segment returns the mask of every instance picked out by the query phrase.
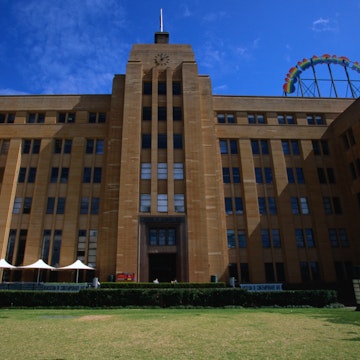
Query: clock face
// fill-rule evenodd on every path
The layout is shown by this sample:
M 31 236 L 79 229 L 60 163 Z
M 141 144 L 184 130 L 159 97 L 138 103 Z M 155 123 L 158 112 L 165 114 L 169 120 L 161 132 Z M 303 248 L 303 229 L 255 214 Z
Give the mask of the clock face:
M 165 53 L 160 53 L 156 55 L 154 59 L 156 65 L 165 65 L 169 64 L 170 56 Z

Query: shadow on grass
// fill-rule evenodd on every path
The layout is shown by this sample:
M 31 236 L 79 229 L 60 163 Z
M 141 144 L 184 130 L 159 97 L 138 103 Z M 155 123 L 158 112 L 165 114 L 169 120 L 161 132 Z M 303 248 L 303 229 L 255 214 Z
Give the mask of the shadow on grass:
M 350 309 L 332 309 L 324 313 L 322 312 L 318 314 L 313 314 L 312 317 L 315 318 L 321 319 L 330 323 L 337 324 L 351 325 L 360 327 L 360 312 Z M 360 338 L 358 337 L 353 339 L 354 341 L 358 341 Z

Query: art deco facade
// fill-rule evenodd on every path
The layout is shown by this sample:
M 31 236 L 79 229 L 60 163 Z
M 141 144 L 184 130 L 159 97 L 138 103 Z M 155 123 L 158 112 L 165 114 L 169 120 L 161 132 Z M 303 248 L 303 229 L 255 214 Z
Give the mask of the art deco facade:
M 41 258 L 53 266 L 68 265 L 78 258 L 95 267 L 101 282 L 113 275 L 119 279 L 178 281 L 203 282 L 217 279 L 225 281 L 234 276 L 240 283 L 280 282 L 290 284 L 321 282 L 331 283 L 351 277 L 352 269 L 360 263 L 359 217 L 360 191 L 360 103 L 351 99 L 223 96 L 213 95 L 209 76 L 200 76 L 191 46 L 168 44 L 168 33 L 155 33 L 155 44 L 133 45 L 125 75 L 115 75 L 111 95 L 0 96 L 0 256 L 15 265 L 29 264 Z M 4 280 L 30 280 L 32 275 L 26 271 L 4 272 Z M 68 280 L 64 272 L 43 272 L 42 280 Z

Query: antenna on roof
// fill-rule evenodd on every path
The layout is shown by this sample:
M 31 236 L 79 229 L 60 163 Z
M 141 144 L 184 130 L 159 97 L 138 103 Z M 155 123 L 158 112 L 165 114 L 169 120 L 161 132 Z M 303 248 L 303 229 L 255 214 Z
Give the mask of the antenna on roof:
M 162 8 L 160 8 L 160 32 L 163 32 L 163 19 Z

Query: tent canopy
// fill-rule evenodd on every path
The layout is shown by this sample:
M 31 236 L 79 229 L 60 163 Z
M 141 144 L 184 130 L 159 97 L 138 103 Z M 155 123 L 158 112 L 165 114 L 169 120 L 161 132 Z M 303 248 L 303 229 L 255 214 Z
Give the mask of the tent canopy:
M 0 259 L 0 270 L 1 268 L 4 269 L 15 269 L 16 267 L 7 262 L 5 259 Z
M 30 264 L 31 265 L 21 266 L 17 268 L 19 269 L 40 269 L 51 270 L 55 270 L 55 267 L 53 267 L 47 264 L 41 259 L 40 259 L 34 263 Z
M 61 267 L 56 270 L 72 270 L 70 269 L 79 270 L 94 270 L 96 269 L 85 264 L 80 260 L 76 260 L 75 262 L 67 266 Z

